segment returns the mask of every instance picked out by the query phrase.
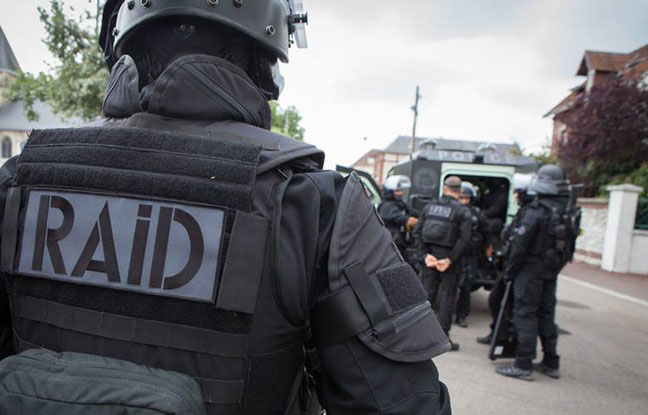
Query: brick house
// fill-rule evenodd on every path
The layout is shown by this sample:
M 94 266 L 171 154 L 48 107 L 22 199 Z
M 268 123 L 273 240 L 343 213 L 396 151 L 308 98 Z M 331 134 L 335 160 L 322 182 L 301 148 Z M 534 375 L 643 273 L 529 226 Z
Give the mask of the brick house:
M 397 164 L 408 159 L 410 154 L 410 143 L 411 137 L 404 136 L 400 136 L 382 150 L 374 149 L 370 150 L 354 163 L 350 167 L 369 173 L 376 181 L 380 186 L 383 183 L 390 169 Z M 416 149 L 426 139 L 422 138 L 416 138 Z
M 570 94 L 561 101 L 548 112 L 545 117 L 553 116 L 554 121 L 551 148 L 551 153 L 555 155 L 562 144 L 568 140 L 569 132 L 564 120 L 566 114 L 583 94 L 588 94 L 593 87 L 604 86 L 612 80 L 620 78 L 624 80 L 637 82 L 641 86 L 648 87 L 648 44 L 629 53 L 618 53 L 591 51 L 585 51 L 578 68 L 576 75 L 586 77 L 583 83 L 571 89 Z
M 25 114 L 23 102 L 12 102 L 5 98 L 5 93 L 9 83 L 20 69 L 18 62 L 10 45 L 0 26 L 0 166 L 4 163 L 7 159 L 19 153 L 21 142 L 26 139 L 30 131 L 34 129 L 61 128 L 75 124 L 79 124 L 79 120 L 74 120 L 65 121 L 53 112 L 51 108 L 45 103 L 38 101 L 34 102 L 34 110 L 39 116 L 38 121 L 30 121 Z

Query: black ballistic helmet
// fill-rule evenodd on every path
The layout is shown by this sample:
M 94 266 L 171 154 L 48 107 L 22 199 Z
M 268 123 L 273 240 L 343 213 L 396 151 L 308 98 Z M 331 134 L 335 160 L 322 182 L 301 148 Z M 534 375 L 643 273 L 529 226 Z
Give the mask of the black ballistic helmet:
M 569 180 L 567 180 L 564 170 L 560 167 L 556 165 L 544 165 L 538 171 L 536 177 L 534 177 L 528 187 L 529 191 L 542 196 L 568 196 L 571 192 L 571 186 Z
M 254 59 L 259 68 L 254 72 L 261 72 L 263 77 L 280 79 L 276 65 L 276 61 L 288 62 L 288 50 L 294 40 L 299 47 L 306 47 L 304 26 L 307 22 L 307 15 L 302 13 L 301 0 L 107 0 L 104 7 L 100 37 L 100 44 L 103 49 L 108 67 L 112 68 L 134 37 L 138 37 L 138 30 L 148 27 L 150 23 L 172 18 L 200 19 L 237 32 L 249 38 L 256 46 L 264 51 L 262 58 Z M 274 95 L 278 96 L 278 92 L 274 90 Z

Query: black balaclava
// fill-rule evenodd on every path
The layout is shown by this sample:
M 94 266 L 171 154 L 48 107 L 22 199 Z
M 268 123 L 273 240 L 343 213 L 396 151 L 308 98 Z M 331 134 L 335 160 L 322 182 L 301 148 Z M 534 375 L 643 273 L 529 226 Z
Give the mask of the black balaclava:
M 132 34 L 121 51 L 132 57 L 138 69 L 141 88 L 155 81 L 170 63 L 182 56 L 197 54 L 204 54 L 222 58 L 238 66 L 253 77 L 252 66 L 254 49 L 253 42 L 245 35 L 233 29 L 197 17 L 175 16 L 153 21 L 142 27 Z

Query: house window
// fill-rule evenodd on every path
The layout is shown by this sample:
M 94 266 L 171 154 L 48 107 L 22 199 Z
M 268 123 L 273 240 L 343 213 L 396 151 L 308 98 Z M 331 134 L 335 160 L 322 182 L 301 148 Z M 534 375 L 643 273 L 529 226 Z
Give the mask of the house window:
M 562 130 L 561 135 L 560 141 L 563 146 L 567 144 L 569 139 L 567 130 L 566 128 Z
M 375 163 L 376 159 L 374 157 L 371 157 L 367 158 L 367 164 L 371 166 L 373 166 Z
M 6 136 L 5 136 L 2 141 L 1 146 L 1 154 L 2 158 L 10 158 L 12 155 L 12 142 L 10 137 Z

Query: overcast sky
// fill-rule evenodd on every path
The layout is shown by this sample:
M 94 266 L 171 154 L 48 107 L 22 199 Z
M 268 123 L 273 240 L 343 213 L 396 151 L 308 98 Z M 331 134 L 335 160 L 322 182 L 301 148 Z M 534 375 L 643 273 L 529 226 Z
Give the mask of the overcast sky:
M 371 148 L 382 148 L 399 135 L 411 135 L 415 87 L 420 84 L 422 97 L 419 111 L 418 136 L 509 142 L 516 139 L 529 150 L 539 150 L 551 132 L 551 121 L 541 117 L 568 93 L 568 89 L 582 82 L 575 74 L 584 49 L 628 52 L 648 43 L 648 0 L 304 0 L 310 19 L 308 30 L 310 49 L 291 49 L 291 63 L 281 66 L 287 85 L 280 100 L 283 106 L 294 105 L 302 112 L 307 141 L 327 151 L 327 167 L 337 164 L 350 164 Z M 38 19 L 36 4 L 47 5 L 47 0 L 0 0 L 0 22 L 23 69 L 34 72 L 45 70 L 48 53 L 41 42 L 44 32 Z M 67 0 L 81 8 L 88 0 Z

